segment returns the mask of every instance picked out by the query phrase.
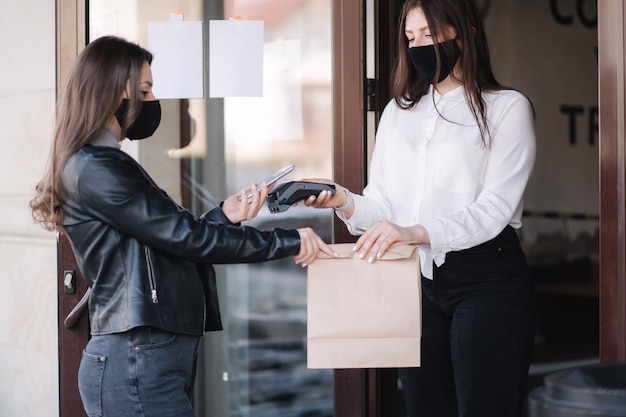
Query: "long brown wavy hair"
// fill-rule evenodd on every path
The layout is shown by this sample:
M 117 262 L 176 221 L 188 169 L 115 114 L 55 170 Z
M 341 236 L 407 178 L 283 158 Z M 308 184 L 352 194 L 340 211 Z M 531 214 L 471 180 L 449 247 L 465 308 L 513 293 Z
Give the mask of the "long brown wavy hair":
M 135 44 L 114 36 L 106 36 L 94 40 L 80 53 L 70 72 L 67 83 L 57 104 L 56 122 L 50 154 L 45 173 L 35 189 L 35 196 L 30 202 L 33 218 L 49 231 L 61 230 L 62 213 L 61 206 L 63 202 L 60 187 L 62 170 L 69 157 L 87 144 L 106 127 L 120 105 L 122 95 L 126 90 L 129 101 L 129 109 L 122 126 L 122 135 L 136 119 L 141 109 L 140 77 L 144 62 L 152 63 L 152 54 L 146 50 Z
M 461 55 L 459 60 L 466 99 L 476 120 L 484 142 L 490 137 L 484 100 L 482 96 L 483 92 L 507 89 L 498 83 L 494 76 L 491 66 L 487 41 L 480 14 L 471 0 L 406 0 L 400 13 L 398 39 L 399 50 L 392 81 L 392 95 L 399 108 L 411 109 L 429 91 L 429 84 L 420 78 L 410 60 L 408 52 L 408 40 L 405 34 L 406 15 L 413 9 L 420 8 L 424 14 L 432 37 L 435 43 L 440 42 L 444 28 L 451 27 L 455 29 L 461 48 Z M 452 48 L 446 48 L 446 53 L 450 59 L 453 53 Z M 438 64 L 440 61 L 438 48 L 435 48 Z M 439 78 L 439 63 L 435 79 Z

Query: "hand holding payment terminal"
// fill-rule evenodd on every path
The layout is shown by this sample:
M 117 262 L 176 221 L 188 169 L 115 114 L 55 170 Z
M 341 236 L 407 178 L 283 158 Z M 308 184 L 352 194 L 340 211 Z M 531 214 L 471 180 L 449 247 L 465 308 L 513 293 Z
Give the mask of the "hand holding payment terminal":
M 270 192 L 266 199 L 266 203 L 271 213 L 277 213 L 287 211 L 294 203 L 305 199 L 312 195 L 318 196 L 321 191 L 328 190 L 333 195 L 335 195 L 336 190 L 334 185 L 322 183 L 299 181 L 291 181 L 276 185 Z

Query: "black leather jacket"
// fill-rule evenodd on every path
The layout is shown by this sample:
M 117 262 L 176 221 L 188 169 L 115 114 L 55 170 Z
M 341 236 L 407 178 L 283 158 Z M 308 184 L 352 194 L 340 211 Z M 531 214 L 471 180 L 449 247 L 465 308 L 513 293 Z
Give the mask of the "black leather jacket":
M 197 218 L 174 202 L 149 176 L 135 160 L 119 149 L 103 146 L 87 146 L 70 157 L 62 173 L 63 227 L 71 244 L 79 267 L 92 292 L 89 304 L 91 333 L 95 335 L 122 332 L 138 326 L 152 326 L 179 333 L 201 335 L 206 330 L 222 330 L 213 264 L 258 262 L 298 254 L 301 240 L 296 230 L 275 229 L 265 232 L 249 227 L 231 224 L 219 206 Z

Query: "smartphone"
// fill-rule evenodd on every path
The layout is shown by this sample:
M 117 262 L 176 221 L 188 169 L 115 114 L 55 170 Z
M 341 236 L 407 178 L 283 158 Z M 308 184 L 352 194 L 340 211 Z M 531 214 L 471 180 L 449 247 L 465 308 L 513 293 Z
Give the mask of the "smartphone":
M 260 183 L 257 186 L 257 191 L 260 191 L 262 182 L 264 181 L 268 187 L 274 184 L 279 180 L 294 170 L 295 166 L 293 164 L 284 167 L 267 177 Z M 252 197 L 252 194 L 248 192 L 247 197 L 249 201 Z

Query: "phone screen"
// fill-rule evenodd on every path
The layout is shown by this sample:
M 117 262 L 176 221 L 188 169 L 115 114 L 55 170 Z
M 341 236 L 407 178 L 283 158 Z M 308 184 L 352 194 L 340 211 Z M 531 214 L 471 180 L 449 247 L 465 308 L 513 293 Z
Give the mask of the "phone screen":
M 295 165 L 291 164 L 280 169 L 264 179 L 263 182 L 265 182 L 268 187 L 274 184 L 279 180 L 294 170 Z M 257 185 L 257 190 L 260 190 L 262 182 Z M 247 196 L 250 201 L 252 194 L 248 193 Z
M 295 167 L 295 165 L 288 165 L 275 172 L 271 175 L 264 179 L 264 181 L 268 187 L 275 183 L 281 178 L 292 172 Z M 260 185 L 256 189 L 260 189 Z

